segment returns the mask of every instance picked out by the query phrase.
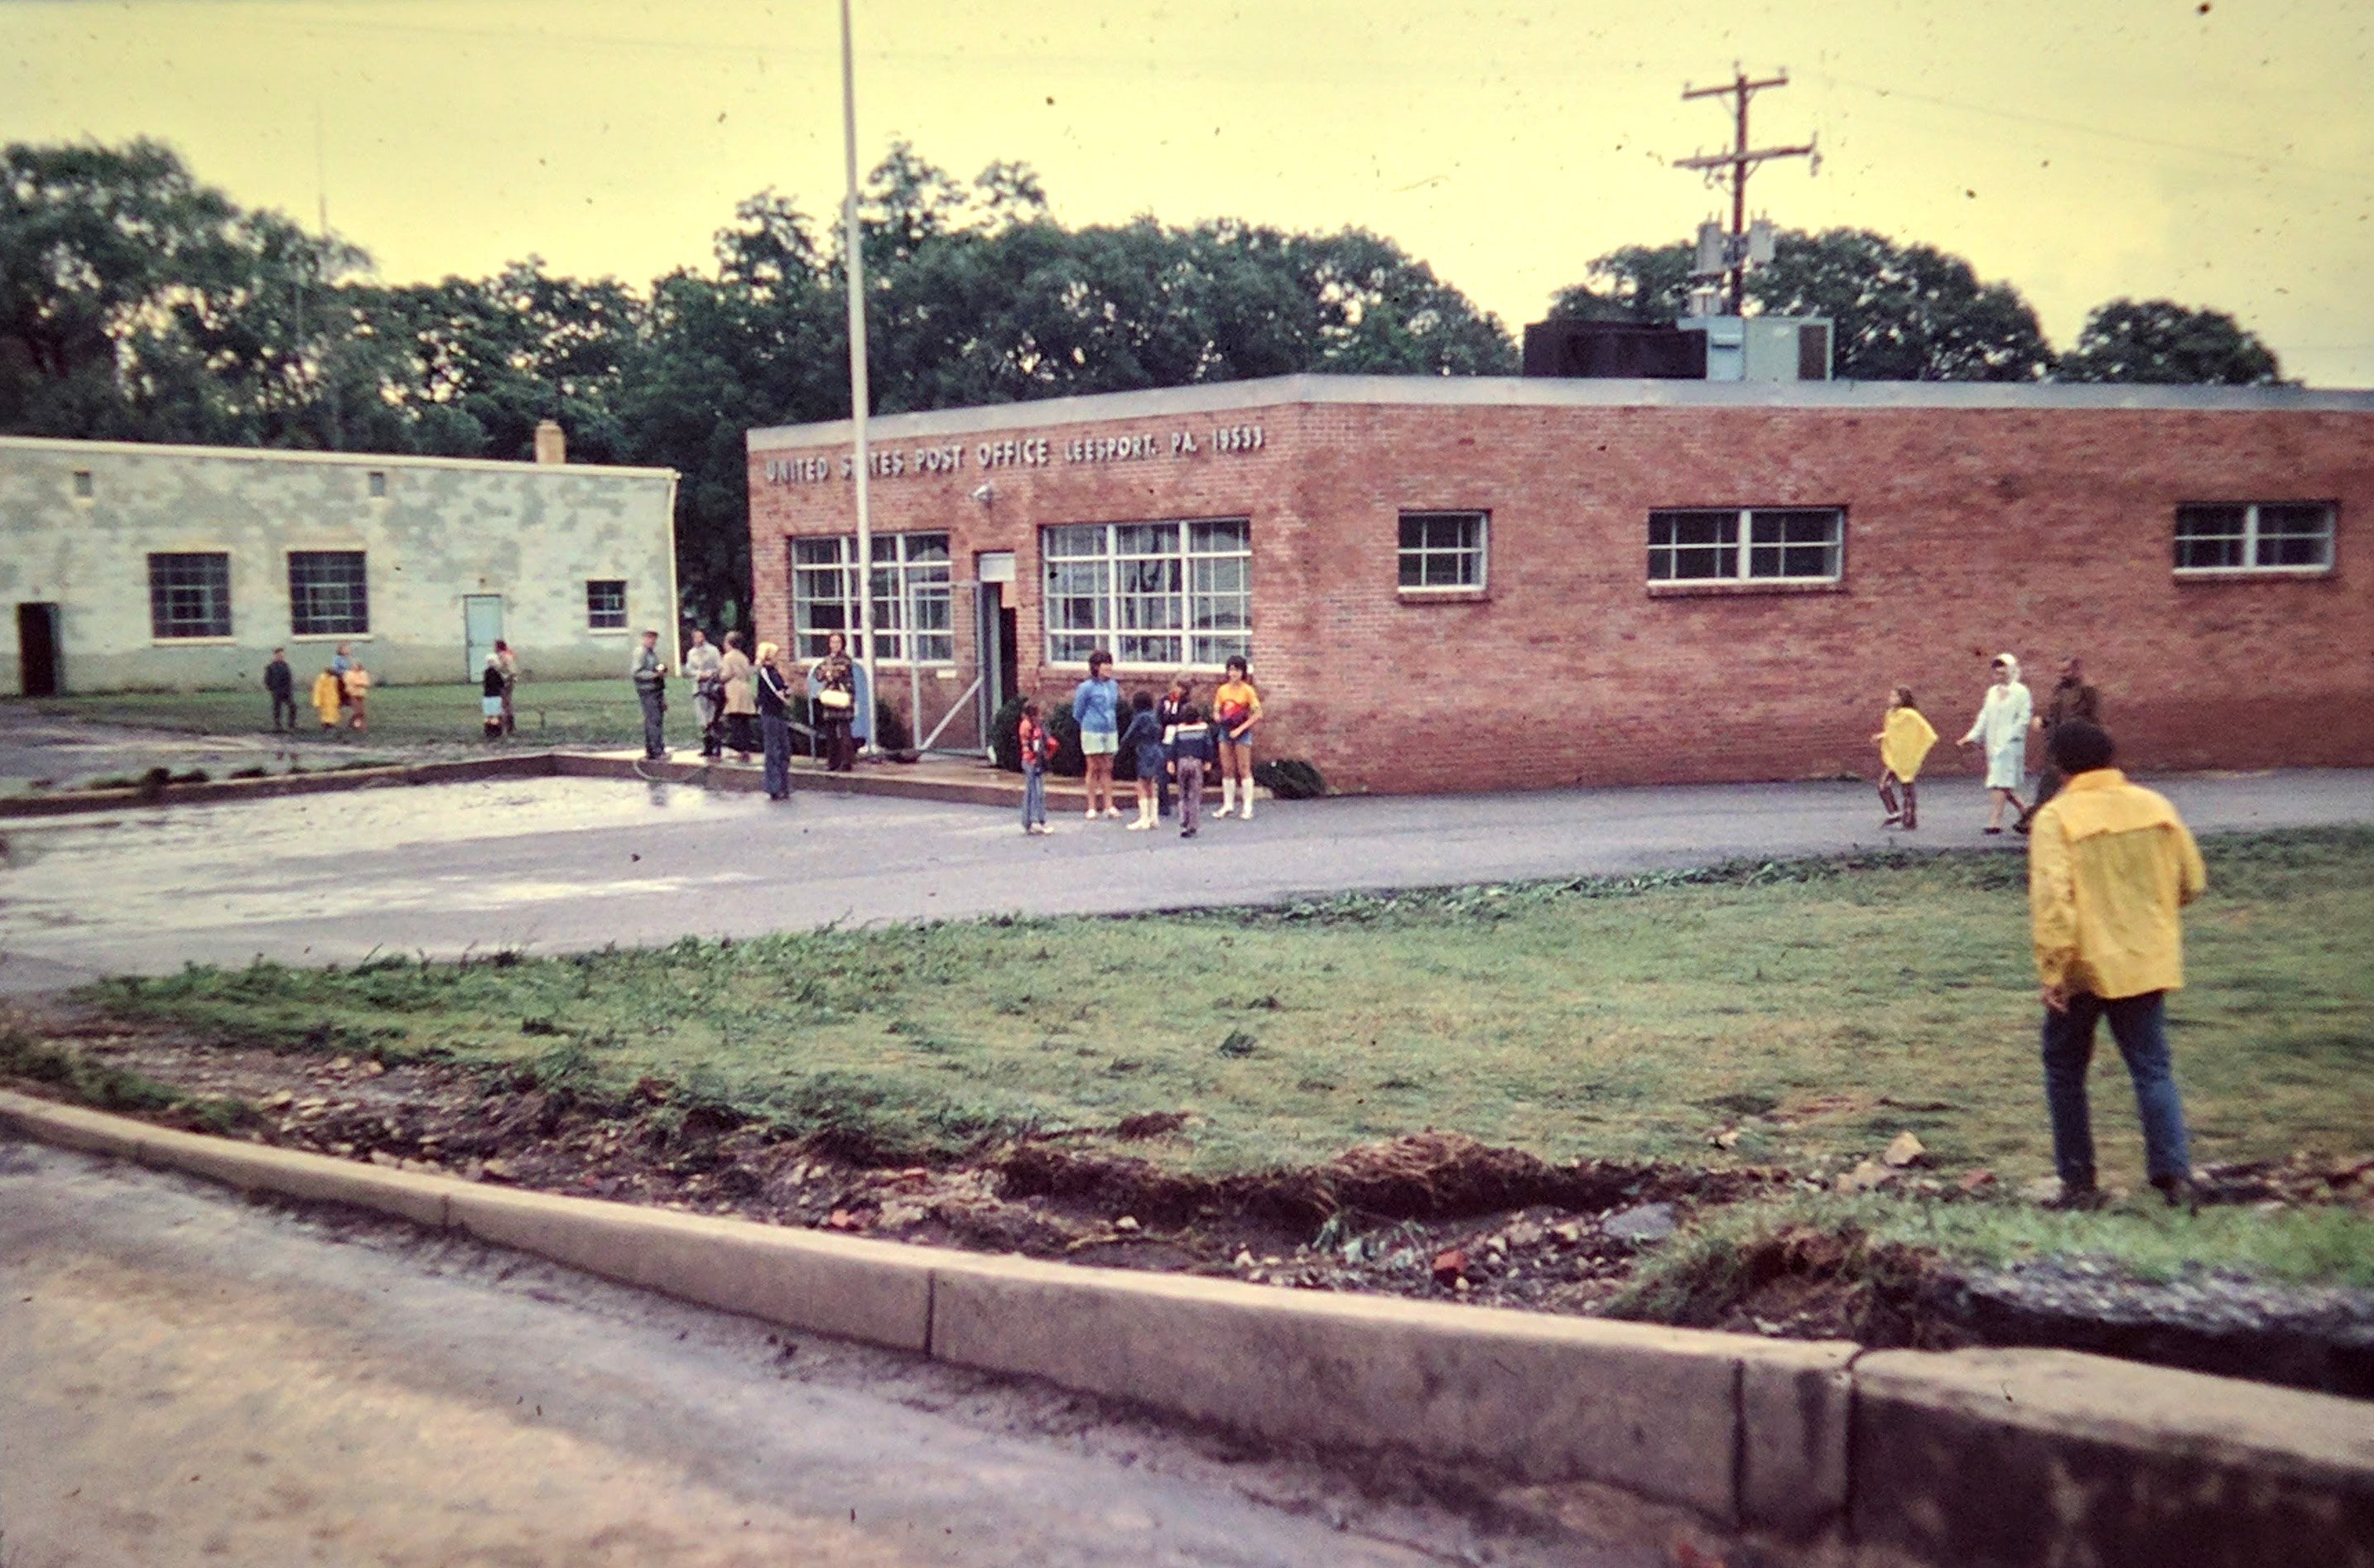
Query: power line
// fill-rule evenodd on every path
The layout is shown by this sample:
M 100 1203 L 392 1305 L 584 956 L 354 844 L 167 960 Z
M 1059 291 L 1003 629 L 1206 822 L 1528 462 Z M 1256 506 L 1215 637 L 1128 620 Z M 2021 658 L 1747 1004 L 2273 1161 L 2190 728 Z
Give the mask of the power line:
M 1743 310 L 1746 250 L 1745 188 L 1750 173 L 1762 163 L 1775 158 L 1801 157 L 1818 159 L 1815 145 L 1751 149 L 1748 135 L 1750 100 L 1756 91 L 1789 85 L 1785 70 L 1771 77 L 1750 80 L 1735 64 L 1733 81 L 1726 86 L 1684 89 L 1684 100 L 1723 97 L 1733 100 L 1734 141 L 1732 152 L 1675 160 L 1674 167 L 1699 170 L 1729 170 L 1732 192 L 1732 220 L 1724 256 L 1728 311 L 1735 316 Z

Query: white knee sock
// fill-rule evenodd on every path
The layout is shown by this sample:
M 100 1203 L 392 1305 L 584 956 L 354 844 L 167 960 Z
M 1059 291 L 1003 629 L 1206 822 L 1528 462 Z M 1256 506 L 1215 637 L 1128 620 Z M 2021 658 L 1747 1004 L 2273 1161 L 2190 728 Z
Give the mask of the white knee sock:
M 1249 820 L 1253 813 L 1253 781 L 1248 778 L 1241 780 L 1242 797 L 1238 813 L 1240 819 Z
M 1224 777 L 1222 782 L 1223 802 L 1218 811 L 1213 813 L 1216 816 L 1226 816 L 1232 813 L 1236 802 L 1236 781 L 1234 777 Z

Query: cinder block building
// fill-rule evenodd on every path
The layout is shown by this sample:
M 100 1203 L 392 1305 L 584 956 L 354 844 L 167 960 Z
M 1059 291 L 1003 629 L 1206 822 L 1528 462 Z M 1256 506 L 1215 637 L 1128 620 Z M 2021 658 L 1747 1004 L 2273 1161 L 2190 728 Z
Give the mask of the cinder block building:
M 1872 735 L 1889 686 L 1906 683 L 1949 740 L 1970 722 L 1998 650 L 2019 654 L 2041 699 L 2060 654 L 2082 653 L 2129 761 L 2158 769 L 2374 763 L 2374 392 L 2267 389 L 1301 377 L 893 416 L 870 421 L 874 589 L 883 690 L 947 743 L 970 743 L 1003 694 L 1067 694 L 1094 646 L 1113 649 L 1125 690 L 1189 669 L 1207 693 L 1228 654 L 1248 654 L 1268 710 L 1257 754 L 1312 760 L 1336 787 L 1396 791 L 1825 777 L 1873 768 Z M 755 597 L 761 635 L 816 654 L 827 630 L 856 625 L 851 429 L 846 422 L 752 431 L 747 438 Z
M 673 471 L 565 464 L 558 427 L 539 435 L 539 462 L 518 462 L 0 438 L 0 600 L 13 606 L 16 636 L 0 646 L 0 690 L 29 695 L 251 685 L 275 645 L 306 675 L 344 641 L 382 681 L 409 684 L 472 680 L 495 639 L 507 638 L 531 673 L 546 678 L 623 673 L 635 629 L 655 626 L 672 638 L 676 603 Z

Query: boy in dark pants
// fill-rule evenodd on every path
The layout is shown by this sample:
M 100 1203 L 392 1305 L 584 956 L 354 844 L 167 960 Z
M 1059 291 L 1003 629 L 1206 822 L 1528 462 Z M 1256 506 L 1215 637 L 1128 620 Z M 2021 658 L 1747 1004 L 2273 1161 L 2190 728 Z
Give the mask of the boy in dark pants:
M 1183 674 L 1174 676 L 1166 693 L 1156 704 L 1155 716 L 1165 736 L 1181 721 L 1181 716 L 1189 705 L 1192 688 L 1189 679 Z M 1158 770 L 1158 816 L 1168 819 L 1172 813 L 1172 778 L 1167 767 Z
M 271 700 L 273 727 L 276 732 L 286 731 L 293 733 L 296 729 L 296 708 L 293 698 L 293 676 L 283 649 L 274 648 L 270 661 L 264 670 L 263 683 Z
M 1180 816 L 1182 838 L 1198 836 L 1205 770 L 1216 764 L 1217 754 L 1210 728 L 1194 704 L 1188 703 L 1181 709 L 1179 721 L 1166 735 L 1169 770 L 1180 786 Z

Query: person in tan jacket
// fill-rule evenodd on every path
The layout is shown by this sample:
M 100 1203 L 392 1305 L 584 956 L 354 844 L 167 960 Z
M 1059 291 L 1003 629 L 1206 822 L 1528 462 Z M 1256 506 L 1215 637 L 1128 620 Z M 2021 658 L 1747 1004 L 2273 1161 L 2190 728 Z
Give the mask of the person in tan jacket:
M 2086 1086 L 2097 1022 L 2106 1016 L 2133 1082 L 2145 1137 L 2148 1179 L 2174 1205 L 2192 1197 L 2188 1136 L 2166 1035 L 2165 996 L 2182 986 L 2180 909 L 2205 890 L 2205 868 L 2194 839 L 2170 803 L 2157 792 L 2131 784 L 2112 764 L 2116 748 L 2108 731 L 2084 720 L 2069 720 L 2051 731 L 2051 761 L 2066 778 L 2065 786 L 2032 818 L 2029 877 L 2033 942 L 2044 1007 L 2041 1049 L 2063 1206 L 2080 1207 L 2098 1202 Z

